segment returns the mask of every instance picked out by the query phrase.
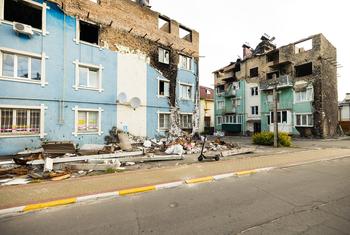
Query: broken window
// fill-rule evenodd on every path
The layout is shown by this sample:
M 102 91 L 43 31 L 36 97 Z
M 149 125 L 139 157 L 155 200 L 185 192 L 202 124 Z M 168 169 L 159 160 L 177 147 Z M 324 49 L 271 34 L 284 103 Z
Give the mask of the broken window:
M 250 70 L 250 75 L 251 79 L 253 77 L 258 77 L 258 67 L 256 67 L 251 69 Z
M 39 6 L 37 6 L 26 1 L 10 0 L 4 0 L 4 20 L 12 22 L 17 22 L 32 26 L 33 28 L 42 29 L 42 8 Z
M 308 39 L 308 40 L 301 42 L 298 43 L 294 45 L 295 49 L 295 54 L 297 54 L 305 51 L 312 50 L 313 46 L 312 43 L 312 39 Z
M 193 99 L 192 98 L 192 86 L 190 85 L 180 84 L 179 88 L 180 90 L 180 99 L 189 100 Z
M 279 52 L 277 51 L 269 53 L 268 52 L 266 59 L 267 57 L 267 62 L 275 62 L 279 61 Z
M 13 134 L 17 135 L 40 134 L 40 109 L 24 109 L 4 108 L 0 108 L 0 135 L 6 135 Z
M 309 127 L 313 126 L 313 115 L 311 114 L 296 114 L 296 122 L 295 126 L 308 127 Z
M 41 81 L 41 58 L 34 57 L 25 55 L 9 53 L 7 52 L 1 51 L 0 56 L 2 56 L 2 64 L 0 74 L 1 76 L 6 77 L 20 79 Z
M 164 17 L 160 16 L 159 15 L 158 22 L 158 29 L 165 32 L 169 33 L 171 32 L 170 29 L 170 20 Z
M 99 40 L 99 26 L 94 24 L 88 23 L 83 21 L 79 21 L 79 31 L 80 29 L 79 36 L 79 40 L 82 41 L 94 44 L 98 44 Z
M 92 132 L 98 132 L 98 119 L 99 115 L 98 111 L 78 111 L 78 131 L 79 133 Z
M 258 115 L 259 112 L 258 107 L 259 106 L 251 106 L 251 114 L 254 115 Z
M 287 123 L 288 120 L 287 111 L 278 111 L 277 114 L 277 122 L 280 123 Z M 274 112 L 271 112 L 270 115 L 270 123 L 274 123 Z
M 192 42 L 192 31 L 182 26 L 180 26 L 179 29 L 179 34 L 180 38 L 181 38 L 187 41 Z
M 159 81 L 159 90 L 158 95 L 160 96 L 164 96 L 168 97 L 169 95 L 169 83 L 168 81 L 160 80 Z
M 258 94 L 258 87 L 252 87 L 251 90 L 251 96 L 257 96 Z
M 160 113 L 159 116 L 159 129 L 162 130 L 168 130 L 170 127 L 170 114 L 166 113 Z
M 310 62 L 308 63 L 296 66 L 295 67 L 295 76 L 297 77 L 301 77 L 311 75 L 313 73 L 312 62 Z
M 267 79 L 273 79 L 274 75 L 275 75 L 277 79 L 279 76 L 279 71 L 272 71 L 274 72 L 267 73 L 266 78 Z
M 192 70 L 192 58 L 187 56 L 181 55 L 180 53 L 179 58 L 179 68 L 187 70 Z
M 192 114 L 181 114 L 180 116 L 180 120 L 181 128 L 185 129 L 192 128 Z
M 224 85 L 219 85 L 216 87 L 217 93 L 218 94 L 222 93 L 226 90 L 225 89 Z
M 169 64 L 170 62 L 170 51 L 163 48 L 158 48 L 158 56 L 159 54 L 158 58 L 159 62 L 166 64 Z

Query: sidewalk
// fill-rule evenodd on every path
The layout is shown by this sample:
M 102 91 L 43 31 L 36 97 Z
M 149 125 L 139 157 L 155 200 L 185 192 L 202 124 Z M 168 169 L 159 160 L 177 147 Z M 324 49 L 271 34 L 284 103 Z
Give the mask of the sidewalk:
M 4 186 L 0 188 L 0 209 L 14 207 L 29 204 L 94 194 L 114 191 L 136 187 L 140 187 L 189 179 L 207 176 L 268 167 L 282 167 L 315 161 L 335 159 L 341 157 L 350 156 L 350 149 L 324 149 L 320 150 L 308 150 L 296 152 L 264 156 L 234 159 L 215 162 L 205 162 L 188 165 L 182 165 L 155 169 L 143 170 L 80 178 L 71 179 L 57 182 L 46 182 L 38 184 L 33 184 L 13 186 Z

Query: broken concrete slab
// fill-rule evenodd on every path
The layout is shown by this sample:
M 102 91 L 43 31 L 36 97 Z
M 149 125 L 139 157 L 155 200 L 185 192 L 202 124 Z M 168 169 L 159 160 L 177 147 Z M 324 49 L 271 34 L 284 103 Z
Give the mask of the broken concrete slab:
M 250 148 L 246 147 L 248 148 L 243 147 L 243 148 L 230 149 L 230 150 L 221 151 L 221 156 L 223 157 L 227 157 L 241 154 L 245 154 L 254 152 L 257 149 L 253 148 Z

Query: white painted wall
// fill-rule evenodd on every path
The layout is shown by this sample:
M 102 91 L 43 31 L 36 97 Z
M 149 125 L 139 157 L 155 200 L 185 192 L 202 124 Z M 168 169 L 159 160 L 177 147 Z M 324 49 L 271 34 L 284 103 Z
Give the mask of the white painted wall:
M 293 128 L 292 119 L 292 112 L 288 110 L 287 111 L 287 122 L 279 123 L 278 124 L 278 131 L 281 132 L 292 133 L 292 126 Z M 270 123 L 269 128 L 270 128 L 270 132 L 273 132 L 274 130 L 274 124 L 272 123 Z
M 147 65 L 144 57 L 136 54 L 126 54 L 118 53 L 117 76 L 117 95 L 123 92 L 127 95 L 128 103 L 132 97 L 138 97 L 141 101 L 141 106 L 135 110 L 127 105 L 117 105 L 117 127 L 122 130 L 124 126 L 127 126 L 129 132 L 134 135 L 139 136 L 146 136 L 147 127 L 146 122 L 147 117 L 146 115 L 147 93 Z
M 260 114 L 261 110 L 260 103 L 260 89 L 257 96 L 252 96 L 251 93 L 251 88 L 255 87 L 259 87 L 257 83 L 246 83 L 246 92 L 245 90 L 246 98 L 245 96 L 246 103 L 246 107 L 245 107 L 247 114 L 247 118 L 249 119 L 260 120 Z M 252 115 L 251 112 L 251 106 L 258 106 L 259 112 L 259 114 L 257 115 Z

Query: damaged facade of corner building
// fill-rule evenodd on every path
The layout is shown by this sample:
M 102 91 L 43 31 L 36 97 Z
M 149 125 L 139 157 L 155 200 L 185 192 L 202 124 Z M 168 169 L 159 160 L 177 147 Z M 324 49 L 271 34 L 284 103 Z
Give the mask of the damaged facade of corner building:
M 0 155 L 14 153 L 25 148 L 39 147 L 42 140 L 69 140 L 80 144 L 89 143 L 103 143 L 105 137 L 114 126 L 137 136 L 154 137 L 180 133 L 184 130 L 190 132 L 198 128 L 192 124 L 197 122 L 194 115 L 198 102 L 198 78 L 199 34 L 192 30 L 136 1 L 126 0 L 102 0 L 98 1 L 78 0 L 25 1 L 1 0 L 0 51 L 3 64 L 0 79 L 0 84 L 4 92 L 0 95 L 1 123 L 0 142 L 1 148 Z M 30 12 L 33 17 L 23 17 L 24 12 Z M 24 27 L 22 31 L 16 28 L 18 24 Z M 25 67 L 18 61 L 25 61 Z
M 243 44 L 243 57 L 225 67 L 214 72 L 215 84 L 215 125 L 217 131 L 221 131 L 227 134 L 250 134 L 262 131 L 273 131 L 273 101 L 272 90 L 277 83 L 278 97 L 278 106 L 277 119 L 279 131 L 286 132 L 293 135 L 323 137 L 330 137 L 337 134 L 337 75 L 336 49 L 322 34 L 318 34 L 278 48 L 273 43 L 274 38 L 271 39 L 267 36 L 262 36 L 261 41 L 255 49 L 251 48 L 248 44 Z

